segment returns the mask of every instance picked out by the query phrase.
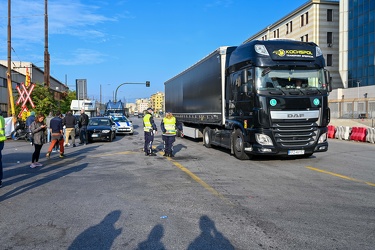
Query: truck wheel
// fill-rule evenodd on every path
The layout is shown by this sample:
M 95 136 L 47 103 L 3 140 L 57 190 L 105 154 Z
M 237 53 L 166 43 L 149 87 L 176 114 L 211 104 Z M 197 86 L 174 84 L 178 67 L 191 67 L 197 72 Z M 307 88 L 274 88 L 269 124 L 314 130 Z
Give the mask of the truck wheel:
M 250 159 L 250 157 L 249 155 L 245 153 L 244 146 L 244 137 L 241 130 L 240 129 L 236 129 L 233 134 L 233 150 L 236 157 L 237 158 L 241 160 L 246 160 Z
M 203 131 L 203 143 L 205 147 L 210 148 L 211 148 L 211 129 L 208 127 L 206 127 Z

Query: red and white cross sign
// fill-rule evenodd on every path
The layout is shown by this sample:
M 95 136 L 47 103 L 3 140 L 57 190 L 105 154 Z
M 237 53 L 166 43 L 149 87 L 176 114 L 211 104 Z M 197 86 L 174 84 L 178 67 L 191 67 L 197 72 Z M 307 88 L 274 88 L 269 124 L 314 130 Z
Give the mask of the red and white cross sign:
M 20 95 L 16 103 L 18 105 L 22 102 L 21 108 L 22 107 L 24 107 L 27 103 L 29 101 L 33 109 L 35 106 L 30 96 L 35 86 L 35 84 L 31 84 L 29 88 L 27 89 L 24 84 L 25 83 L 21 83 L 21 89 L 18 85 L 16 88 Z

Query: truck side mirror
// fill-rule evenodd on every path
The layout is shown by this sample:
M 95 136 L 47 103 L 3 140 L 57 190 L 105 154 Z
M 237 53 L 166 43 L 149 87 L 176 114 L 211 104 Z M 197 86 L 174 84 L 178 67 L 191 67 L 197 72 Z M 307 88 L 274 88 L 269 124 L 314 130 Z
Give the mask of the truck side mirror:
M 328 70 L 324 70 L 325 78 L 325 80 L 327 84 L 327 91 L 330 92 L 332 91 L 332 85 L 331 81 L 332 83 L 332 78 L 330 76 L 330 72 Z

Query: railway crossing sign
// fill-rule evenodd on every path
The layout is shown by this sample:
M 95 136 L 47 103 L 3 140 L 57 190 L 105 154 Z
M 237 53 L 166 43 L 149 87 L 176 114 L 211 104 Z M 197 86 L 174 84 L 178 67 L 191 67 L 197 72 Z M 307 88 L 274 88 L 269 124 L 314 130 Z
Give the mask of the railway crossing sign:
M 16 103 L 18 105 L 22 102 L 21 108 L 22 107 L 26 106 L 27 102 L 31 102 L 30 103 L 33 109 L 35 106 L 30 96 L 35 86 L 35 84 L 31 84 L 29 88 L 26 88 L 25 84 L 23 83 L 21 83 L 21 89 L 18 85 L 16 88 L 20 95 Z

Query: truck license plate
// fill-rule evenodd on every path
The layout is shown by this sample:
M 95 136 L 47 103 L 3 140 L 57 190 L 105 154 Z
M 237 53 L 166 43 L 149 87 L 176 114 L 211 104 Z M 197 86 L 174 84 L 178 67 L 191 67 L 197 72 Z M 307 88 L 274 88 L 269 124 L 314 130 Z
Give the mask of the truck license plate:
M 289 150 L 288 153 L 288 155 L 302 155 L 306 152 L 303 150 Z

